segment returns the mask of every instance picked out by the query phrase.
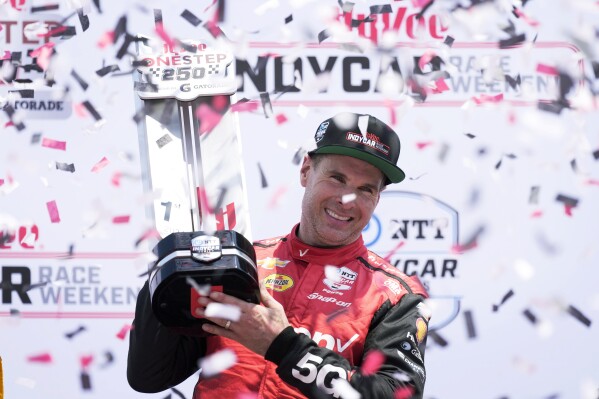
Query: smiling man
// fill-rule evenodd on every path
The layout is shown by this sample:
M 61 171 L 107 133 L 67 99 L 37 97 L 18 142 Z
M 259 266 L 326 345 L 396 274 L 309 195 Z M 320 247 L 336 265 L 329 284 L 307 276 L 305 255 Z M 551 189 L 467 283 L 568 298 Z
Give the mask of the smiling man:
M 239 307 L 239 317 L 232 320 L 206 316 L 202 309 L 196 314 L 213 322 L 201 326 L 209 337 L 194 337 L 175 334 L 160 324 L 152 313 L 147 282 L 139 293 L 133 329 L 130 336 L 128 379 L 131 386 L 140 392 L 158 392 L 178 384 L 198 370 L 198 360 L 225 350 L 234 351 L 236 363 L 214 376 L 204 376 L 202 370 L 194 391 L 194 398 L 225 398 L 250 397 L 275 399 L 360 397 L 366 398 L 421 398 L 425 384 L 424 352 L 430 315 L 424 303 L 426 292 L 416 277 L 406 276 L 364 245 L 361 234 L 377 206 L 381 192 L 388 184 L 401 182 L 406 176 L 396 164 L 400 151 L 400 139 L 391 128 L 373 116 L 343 112 L 321 123 L 315 134 L 316 148 L 305 156 L 300 171 L 300 183 L 305 188 L 300 222 L 287 235 L 254 243 L 259 269 L 261 304 L 251 304 L 218 291 L 197 300 L 203 308 L 218 303 Z

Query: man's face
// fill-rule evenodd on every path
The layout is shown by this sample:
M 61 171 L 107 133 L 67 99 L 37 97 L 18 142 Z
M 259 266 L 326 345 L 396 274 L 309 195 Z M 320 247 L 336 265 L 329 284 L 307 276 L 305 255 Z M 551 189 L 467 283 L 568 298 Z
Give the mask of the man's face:
M 383 174 L 379 169 L 364 161 L 348 156 L 332 154 L 321 155 L 317 163 L 308 156 L 305 157 L 300 172 L 300 182 L 305 189 L 302 205 L 302 213 L 299 232 L 300 239 L 307 244 L 317 246 L 339 246 L 351 243 L 357 239 L 368 222 L 379 200 L 383 179 Z

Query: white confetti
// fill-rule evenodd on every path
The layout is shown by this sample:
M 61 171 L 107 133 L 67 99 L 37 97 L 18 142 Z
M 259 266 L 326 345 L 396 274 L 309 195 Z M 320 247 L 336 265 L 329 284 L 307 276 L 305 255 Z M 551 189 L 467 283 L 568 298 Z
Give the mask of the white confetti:
M 211 289 L 211 285 L 209 284 L 205 284 L 199 285 L 196 281 L 189 277 L 186 277 L 186 282 L 193 287 L 198 294 L 202 296 L 208 296 L 210 293 Z
M 339 268 L 335 266 L 330 265 L 326 265 L 324 269 L 325 275 L 325 277 L 329 280 L 333 282 L 341 282 L 342 277 Z
M 333 396 L 338 397 L 345 399 L 361 399 L 361 394 L 354 389 L 346 379 L 336 378 L 331 381 Z
M 531 279 L 534 276 L 535 272 L 534 268 L 530 263 L 523 259 L 518 259 L 514 262 L 514 266 L 515 270 L 521 279 L 526 281 Z
M 201 370 L 201 376 L 207 378 L 218 374 L 226 370 L 236 364 L 237 360 L 236 356 L 234 351 L 229 349 L 225 349 L 208 356 L 200 359 L 198 363 Z
M 233 321 L 233 322 L 238 321 L 241 315 L 241 310 L 238 306 L 213 302 L 206 307 L 205 313 L 206 317 L 215 317 Z
M 342 196 L 342 203 L 345 204 L 354 201 L 356 198 L 356 194 L 354 193 L 349 193 L 351 194 L 346 194 Z
M 15 383 L 18 385 L 20 385 L 26 387 L 30 389 L 34 389 L 36 385 L 37 384 L 35 380 L 28 378 L 24 377 L 20 377 L 16 379 Z
M 300 104 L 297 108 L 297 114 L 303 118 L 305 119 L 307 116 L 309 112 L 309 108 L 302 104 Z

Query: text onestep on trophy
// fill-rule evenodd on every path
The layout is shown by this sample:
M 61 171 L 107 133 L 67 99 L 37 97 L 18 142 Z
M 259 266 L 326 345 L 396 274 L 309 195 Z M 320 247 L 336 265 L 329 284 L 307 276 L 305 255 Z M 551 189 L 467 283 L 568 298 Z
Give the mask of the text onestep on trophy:
M 259 292 L 255 253 L 250 241 L 249 213 L 237 115 L 230 110 L 231 98 L 236 92 L 235 60 L 228 43 L 221 39 L 178 42 L 176 46 L 165 44 L 152 47 L 147 40 L 137 40 L 137 69 L 134 73 L 136 97 L 140 117 L 138 122 L 140 153 L 145 194 L 154 198 L 147 207 L 148 214 L 161 238 L 152 251 L 158 256 L 148 276 L 153 311 L 160 322 L 178 332 L 186 334 L 203 335 L 201 324 L 208 322 L 195 316 L 199 295 L 218 290 L 253 303 L 259 303 Z

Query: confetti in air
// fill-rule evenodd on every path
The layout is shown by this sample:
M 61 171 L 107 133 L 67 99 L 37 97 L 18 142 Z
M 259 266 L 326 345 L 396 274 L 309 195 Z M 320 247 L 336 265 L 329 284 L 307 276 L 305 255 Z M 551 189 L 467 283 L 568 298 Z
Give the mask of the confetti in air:
M 510 298 L 514 295 L 514 291 L 513 290 L 509 290 L 502 298 L 500 303 L 499 305 L 495 305 L 495 303 L 492 307 L 493 312 L 497 312 L 502 305 Z
M 237 362 L 237 358 L 234 351 L 229 349 L 225 349 L 203 358 L 199 360 L 199 366 L 201 369 L 201 377 L 208 378 L 214 376 L 228 369 L 233 366 Z
M 214 317 L 229 320 L 234 322 L 239 320 L 241 314 L 241 310 L 238 306 L 213 302 L 212 302 L 206 307 L 205 312 L 206 317 Z

